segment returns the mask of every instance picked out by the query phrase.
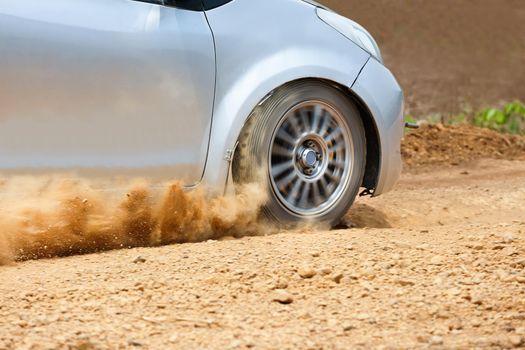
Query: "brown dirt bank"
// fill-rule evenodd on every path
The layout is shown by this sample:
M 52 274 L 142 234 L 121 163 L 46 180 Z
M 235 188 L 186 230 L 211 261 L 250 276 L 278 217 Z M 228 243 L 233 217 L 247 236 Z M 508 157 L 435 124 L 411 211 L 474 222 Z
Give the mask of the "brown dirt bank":
M 431 167 L 455 166 L 483 159 L 525 160 L 525 137 L 521 136 L 499 133 L 488 129 L 480 128 L 467 124 L 459 124 L 446 127 L 440 124 L 432 125 L 422 125 L 421 128 L 406 135 L 402 144 L 402 154 L 404 159 L 406 171 L 424 171 Z
M 383 51 L 386 63 L 394 72 L 405 89 L 407 97 L 407 112 L 416 116 L 436 113 L 455 114 L 461 111 L 465 103 L 475 107 L 496 104 L 502 100 L 525 99 L 525 14 L 525 2 L 521 0 L 479 0 L 475 1 L 459 0 L 378 0 L 370 1 L 348 0 L 320 0 L 327 5 L 364 25 L 377 39 Z

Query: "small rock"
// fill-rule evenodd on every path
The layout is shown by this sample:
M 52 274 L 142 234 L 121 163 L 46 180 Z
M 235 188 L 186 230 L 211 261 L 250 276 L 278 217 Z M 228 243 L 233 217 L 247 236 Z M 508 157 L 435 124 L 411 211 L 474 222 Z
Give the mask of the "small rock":
M 433 280 L 433 284 L 439 286 L 443 285 L 443 279 L 441 277 L 437 277 Z
M 278 279 L 275 283 L 273 289 L 283 290 L 287 288 L 288 288 L 288 282 L 286 280 L 282 279 Z
M 437 255 L 433 257 L 432 257 L 430 261 L 430 264 L 435 265 L 442 265 L 444 262 L 444 258 L 441 256 Z
M 502 237 L 502 239 L 503 243 L 509 244 L 513 242 L 514 242 L 514 238 L 512 234 L 510 233 L 506 234 Z
M 273 294 L 272 301 L 278 302 L 282 304 L 290 304 L 293 302 L 293 298 L 292 294 L 291 294 L 285 290 L 275 290 Z
M 141 256 L 137 256 L 133 261 L 133 263 L 137 264 L 138 263 L 145 263 L 146 261 L 146 259 Z
M 368 320 L 370 317 L 370 315 L 365 313 L 362 313 L 358 314 L 354 317 L 358 320 L 365 321 L 363 320 Z
M 524 343 L 524 339 L 519 335 L 511 335 L 509 338 L 510 343 L 515 347 L 519 347 L 520 346 Z
M 479 327 L 482 325 L 482 321 L 479 319 L 473 319 L 471 322 L 472 327 L 478 328 Z
M 307 279 L 312 278 L 316 275 L 316 271 L 312 268 L 307 266 L 302 266 L 304 267 L 299 268 L 298 273 L 302 278 Z
M 408 286 L 412 286 L 416 284 L 412 281 L 405 279 L 400 279 L 396 281 L 397 283 L 398 284 L 404 287 Z
M 457 296 L 461 294 L 461 290 L 457 288 L 452 288 L 447 291 L 447 294 L 453 296 Z
M 506 271 L 499 269 L 495 272 L 500 281 L 505 281 L 509 276 L 509 275 Z
M 514 262 L 516 263 L 513 263 L 517 266 L 521 267 L 525 267 L 525 258 L 521 259 L 520 259 Z
M 354 325 L 350 322 L 349 321 L 345 321 L 344 323 L 343 321 L 342 327 L 344 331 L 349 331 L 355 329 Z
M 442 345 L 443 343 L 443 338 L 440 336 L 432 336 L 429 341 L 429 344 L 432 345 Z
M 463 325 L 460 319 L 454 319 L 456 320 L 452 320 L 448 325 L 448 329 L 452 331 L 453 330 L 459 330 L 463 329 Z
M 321 275 L 325 276 L 330 274 L 334 271 L 333 270 L 331 267 L 327 266 L 323 267 L 319 270 L 319 271 Z
M 172 343 L 177 343 L 179 339 L 178 335 L 176 334 L 172 335 L 169 339 L 169 342 Z
M 517 250 L 510 246 L 507 246 L 501 250 L 501 254 L 503 254 L 507 256 L 514 256 L 519 254 Z
M 481 296 L 474 294 L 475 295 L 471 295 L 471 300 L 470 300 L 473 304 L 478 305 L 482 305 L 483 303 L 483 298 Z
M 332 276 L 332 280 L 338 284 L 339 284 L 344 276 L 342 273 L 337 273 Z
M 310 255 L 313 257 L 319 257 L 320 255 L 320 253 L 316 251 L 312 251 L 311 253 L 310 251 Z
M 142 347 L 143 345 L 140 341 L 132 339 L 129 339 L 128 341 L 128 345 L 135 347 Z

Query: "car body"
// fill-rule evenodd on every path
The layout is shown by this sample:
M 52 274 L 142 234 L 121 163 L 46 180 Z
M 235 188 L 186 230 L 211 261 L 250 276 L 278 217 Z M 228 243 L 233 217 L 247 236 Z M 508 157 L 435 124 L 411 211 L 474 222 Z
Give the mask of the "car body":
M 391 190 L 401 171 L 400 142 L 403 131 L 403 93 L 392 73 L 382 64 L 380 55 L 374 56 L 320 18 L 321 5 L 301 0 L 166 1 L 104 0 L 5 0 L 0 3 L 0 66 L 2 81 L 0 92 L 0 171 L 4 174 L 74 172 L 82 176 L 135 176 L 181 180 L 189 189 L 203 184 L 223 191 L 231 181 L 231 162 L 242 130 L 253 110 L 270 96 L 275 89 L 290 82 L 305 79 L 322 80 L 345 92 L 361 111 L 367 139 L 366 169 L 362 185 L 376 195 Z

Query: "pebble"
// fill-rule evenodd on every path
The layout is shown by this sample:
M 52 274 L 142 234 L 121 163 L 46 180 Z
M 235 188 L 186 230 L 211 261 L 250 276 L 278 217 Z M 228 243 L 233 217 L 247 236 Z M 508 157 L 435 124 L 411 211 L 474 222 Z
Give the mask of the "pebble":
M 344 276 L 342 273 L 336 273 L 336 274 L 332 276 L 332 280 L 337 283 L 339 284 Z
M 287 288 L 288 288 L 288 282 L 286 280 L 282 279 L 279 279 L 275 282 L 273 290 L 274 289 L 283 290 Z
M 504 235 L 502 240 L 503 242 L 504 243 L 509 244 L 513 242 L 514 242 L 514 236 L 510 233 Z
M 358 314 L 354 317 L 358 320 L 365 321 L 363 320 L 368 320 L 370 317 L 370 315 L 365 313 L 362 313 Z
M 482 243 L 478 243 L 471 246 L 473 247 L 470 247 L 474 250 L 475 250 L 479 251 L 484 249 L 485 247 Z
M 432 336 L 429 341 L 429 344 L 432 345 L 442 345 L 443 343 L 443 338 L 440 336 Z
M 457 288 L 452 288 L 447 291 L 447 294 L 452 296 L 456 296 L 461 294 L 461 290 Z
M 444 258 L 442 256 L 438 255 L 435 256 L 430 259 L 430 264 L 435 265 L 442 265 L 444 262 Z
M 398 284 L 404 287 L 408 286 L 412 286 L 416 284 L 412 281 L 405 279 L 399 279 L 398 281 L 397 279 L 397 284 Z
M 133 263 L 137 264 L 138 263 L 145 263 L 146 261 L 146 259 L 141 256 L 137 256 L 133 261 Z
M 501 250 L 501 254 L 503 254 L 507 256 L 514 256 L 520 254 L 517 251 L 517 250 L 510 246 L 507 246 Z
M 325 266 L 326 267 L 322 267 L 319 271 L 321 275 L 325 276 L 330 274 L 334 271 L 333 270 L 331 267 Z
M 272 301 L 274 301 L 283 304 L 290 304 L 293 302 L 293 298 L 292 294 L 291 294 L 285 290 L 275 290 L 273 293 Z
M 140 341 L 132 339 L 129 339 L 128 341 L 128 345 L 135 347 L 142 347 L 143 345 Z
M 509 338 L 510 343 L 515 347 L 518 347 L 524 344 L 524 340 L 521 336 L 517 335 L 511 335 Z
M 342 325 L 343 331 L 349 331 L 355 329 L 355 326 L 349 321 L 344 321 Z
M 176 334 L 172 335 L 169 339 L 169 342 L 172 343 L 177 343 L 179 339 L 178 335 Z
M 312 268 L 307 266 L 302 266 L 304 267 L 299 268 L 298 273 L 302 278 L 307 279 L 312 278 L 316 275 L 316 271 Z

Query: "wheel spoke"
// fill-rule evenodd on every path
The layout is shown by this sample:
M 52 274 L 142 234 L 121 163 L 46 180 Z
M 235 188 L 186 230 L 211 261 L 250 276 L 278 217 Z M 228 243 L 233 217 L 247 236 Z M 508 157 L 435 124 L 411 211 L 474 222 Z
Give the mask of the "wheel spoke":
M 299 138 L 303 132 L 301 127 L 298 123 L 298 118 L 293 117 L 289 119 L 289 123 L 293 132 L 293 136 L 297 138 Z
M 312 130 L 317 133 L 321 135 L 322 135 L 321 130 L 321 128 L 326 119 L 328 119 L 329 118 L 324 118 L 326 112 L 320 105 L 316 105 L 315 107 L 314 105 L 313 119 L 313 123 Z
M 337 141 L 341 136 L 342 138 L 342 132 L 340 128 L 338 127 L 336 127 L 329 135 L 325 137 L 325 140 L 329 142 L 332 141 Z
M 335 146 L 330 147 L 329 149 L 330 153 L 336 153 L 341 150 L 345 150 L 346 147 L 344 143 L 336 143 Z
M 307 111 L 305 109 L 301 109 L 300 111 L 301 119 L 303 126 L 304 133 L 305 132 L 310 132 L 312 131 L 312 127 L 310 124 L 309 116 Z
M 288 175 L 281 179 L 276 181 L 278 187 L 281 192 L 286 193 L 286 188 L 289 187 L 290 183 L 294 183 L 295 180 L 299 178 L 298 177 L 297 174 L 293 171 L 291 171 Z
M 285 199 L 291 203 L 297 204 L 299 195 L 299 191 L 301 187 L 302 183 L 302 181 L 298 178 L 297 178 L 294 183 L 292 189 L 288 194 Z
M 339 185 L 341 178 L 341 176 L 339 175 L 334 174 L 330 173 L 327 173 L 326 176 L 330 179 L 329 184 L 337 185 L 335 186 Z
M 323 199 L 321 196 L 319 188 L 320 184 L 320 181 L 317 181 L 316 183 L 312 185 L 313 191 L 313 201 L 315 205 L 316 206 L 317 206 L 322 203 Z
M 323 193 L 326 196 L 329 192 L 327 183 L 325 178 L 323 177 L 321 177 L 318 182 L 319 188 Z
M 272 175 L 274 179 L 276 179 L 280 177 L 286 172 L 288 172 L 291 170 L 293 173 L 293 165 L 289 160 L 288 162 L 284 162 L 277 165 L 272 166 Z
M 300 195 L 299 205 L 303 208 L 307 208 L 308 206 L 308 200 L 310 192 L 311 187 L 311 183 L 305 183 L 305 185 Z
M 272 156 L 277 156 L 285 158 L 285 159 L 289 159 L 293 158 L 293 150 L 289 149 L 277 144 L 274 144 L 272 148 Z
M 291 135 L 284 129 L 280 129 L 276 136 L 276 140 L 279 140 L 293 147 L 295 146 L 295 142 L 296 142 L 295 138 Z

